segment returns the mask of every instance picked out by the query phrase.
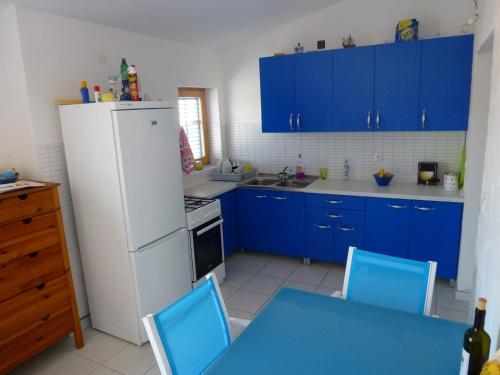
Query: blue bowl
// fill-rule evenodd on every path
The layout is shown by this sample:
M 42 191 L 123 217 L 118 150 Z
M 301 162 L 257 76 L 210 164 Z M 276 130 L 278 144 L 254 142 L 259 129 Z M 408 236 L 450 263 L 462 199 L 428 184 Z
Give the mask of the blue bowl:
M 16 182 L 18 178 L 18 174 L 14 172 L 7 171 L 7 172 L 0 173 L 0 184 L 4 184 Z
M 378 186 L 388 186 L 394 176 L 395 175 L 391 174 L 387 176 L 381 177 L 377 174 L 374 174 L 373 176 Z

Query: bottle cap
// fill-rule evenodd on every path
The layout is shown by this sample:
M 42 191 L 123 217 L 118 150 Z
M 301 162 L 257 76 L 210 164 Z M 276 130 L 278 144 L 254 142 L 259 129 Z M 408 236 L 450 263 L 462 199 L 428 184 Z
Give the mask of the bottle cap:
M 479 310 L 484 310 L 486 309 L 487 301 L 486 299 L 481 297 L 481 298 L 478 299 L 477 308 Z
M 98 85 L 94 85 L 93 88 L 94 91 L 100 91 L 100 86 Z
M 82 80 L 81 83 L 81 88 L 87 88 L 87 82 L 86 80 Z

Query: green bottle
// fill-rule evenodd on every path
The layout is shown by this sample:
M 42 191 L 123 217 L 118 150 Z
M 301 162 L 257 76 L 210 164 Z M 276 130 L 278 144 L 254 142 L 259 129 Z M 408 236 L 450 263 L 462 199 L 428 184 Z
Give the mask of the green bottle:
M 122 85 L 122 95 L 128 93 L 129 89 L 128 69 L 128 65 L 126 61 L 126 58 L 122 58 L 122 60 L 120 68 L 121 77 Z
M 465 332 L 464 336 L 461 366 L 460 371 L 460 375 L 480 375 L 482 367 L 486 361 L 487 361 L 490 349 L 490 337 L 484 329 L 486 310 L 486 306 L 487 300 L 483 298 L 479 298 L 475 311 L 474 325 Z

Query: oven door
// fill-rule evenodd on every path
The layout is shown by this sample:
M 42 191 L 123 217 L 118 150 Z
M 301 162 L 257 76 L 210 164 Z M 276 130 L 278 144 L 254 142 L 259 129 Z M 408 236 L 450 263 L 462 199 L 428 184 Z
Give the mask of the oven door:
M 191 231 L 191 247 L 193 263 L 193 281 L 196 281 L 210 272 L 223 262 L 223 245 L 222 228 L 223 218 L 217 217 L 197 227 Z

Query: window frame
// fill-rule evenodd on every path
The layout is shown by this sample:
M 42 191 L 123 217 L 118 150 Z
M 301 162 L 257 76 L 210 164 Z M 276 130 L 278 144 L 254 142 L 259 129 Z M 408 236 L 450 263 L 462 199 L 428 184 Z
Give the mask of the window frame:
M 200 101 L 202 134 L 203 140 L 203 145 L 204 155 L 200 158 L 195 159 L 196 161 L 200 160 L 204 165 L 210 164 L 210 152 L 208 136 L 209 135 L 208 126 L 208 121 L 206 101 L 206 91 L 204 88 L 178 87 L 178 99 L 185 97 L 198 97 Z

